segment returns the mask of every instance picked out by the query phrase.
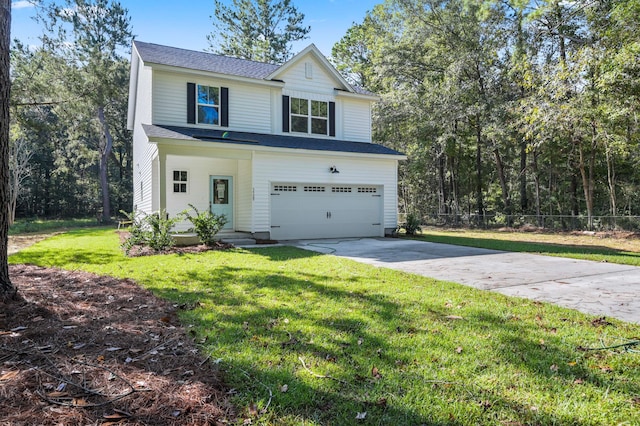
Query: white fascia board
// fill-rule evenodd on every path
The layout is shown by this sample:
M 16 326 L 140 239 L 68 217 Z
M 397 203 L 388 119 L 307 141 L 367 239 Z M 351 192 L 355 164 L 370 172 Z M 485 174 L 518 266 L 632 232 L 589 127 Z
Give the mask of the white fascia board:
M 261 79 L 229 75 L 230 74 L 215 73 L 208 71 L 203 71 L 186 68 L 177 67 L 147 62 L 144 64 L 151 67 L 155 70 L 164 71 L 188 75 L 212 78 L 230 81 L 233 81 L 252 84 L 256 84 L 268 87 L 273 87 L 280 88 L 284 87 L 284 82 L 276 81 L 269 81 Z
M 137 99 L 137 90 L 139 74 L 139 67 L 140 57 L 134 43 L 132 47 L 130 66 L 130 77 L 129 86 L 128 105 L 127 122 L 126 126 L 128 130 L 134 130 L 135 114 Z
M 244 145 L 223 143 L 219 142 L 204 142 L 195 138 L 178 140 L 166 138 L 149 138 L 149 142 L 158 145 L 158 147 L 165 146 L 176 146 L 203 149 L 203 150 L 212 149 L 225 149 L 229 150 L 234 149 L 240 151 L 266 152 L 298 155 L 331 156 L 339 156 L 343 157 L 392 160 L 407 160 L 407 155 L 376 154 L 352 152 L 311 150 L 303 149 L 268 147 L 251 144 Z M 202 145 L 204 144 L 212 144 L 210 145 Z
M 334 93 L 336 97 L 341 97 L 357 99 L 372 101 L 380 101 L 381 97 L 377 95 L 373 95 L 361 94 L 353 92 L 348 92 L 338 89 L 334 89 Z

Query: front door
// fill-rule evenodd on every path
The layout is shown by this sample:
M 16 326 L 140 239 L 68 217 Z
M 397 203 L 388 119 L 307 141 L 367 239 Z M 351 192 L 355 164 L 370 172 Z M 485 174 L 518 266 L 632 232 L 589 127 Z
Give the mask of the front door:
M 233 178 L 230 176 L 210 176 L 210 201 L 212 213 L 226 216 L 227 222 L 223 228 L 224 229 L 233 229 Z

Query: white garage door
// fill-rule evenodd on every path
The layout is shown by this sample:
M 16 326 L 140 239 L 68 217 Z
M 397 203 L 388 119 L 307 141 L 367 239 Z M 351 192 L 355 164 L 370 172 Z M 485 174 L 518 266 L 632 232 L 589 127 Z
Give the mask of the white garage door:
M 382 213 L 382 187 L 361 185 L 337 185 L 277 183 L 271 186 L 271 238 L 278 240 L 318 238 L 359 237 L 383 236 Z

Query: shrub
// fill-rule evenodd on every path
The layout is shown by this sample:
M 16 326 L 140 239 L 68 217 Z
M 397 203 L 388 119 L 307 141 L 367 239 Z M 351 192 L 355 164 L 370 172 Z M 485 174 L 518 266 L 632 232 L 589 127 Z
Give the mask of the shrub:
M 209 210 L 201 212 L 193 205 L 189 203 L 189 207 L 196 213 L 192 215 L 185 211 L 185 217 L 195 226 L 190 230 L 196 233 L 202 243 L 210 247 L 215 245 L 215 236 L 227 222 L 227 219 L 225 215 L 216 215 Z
M 417 231 L 421 231 L 421 220 L 420 216 L 414 213 L 409 213 L 406 218 L 406 222 L 402 225 L 407 235 L 415 235 Z
M 172 228 L 182 219 L 182 213 L 173 218 L 170 218 L 164 209 L 163 209 L 158 212 L 146 216 L 145 220 L 150 229 L 149 237 L 147 241 L 147 245 L 156 251 L 161 251 L 172 247 L 176 243 L 171 235 Z
M 175 224 L 181 220 L 182 213 L 171 219 L 164 209 L 160 211 L 149 215 L 143 212 L 136 212 L 128 213 L 121 211 L 132 223 L 130 230 L 130 235 L 122 245 L 128 255 L 133 246 L 140 245 L 148 246 L 155 251 L 161 251 L 173 247 L 175 242 L 171 235 L 171 231 Z

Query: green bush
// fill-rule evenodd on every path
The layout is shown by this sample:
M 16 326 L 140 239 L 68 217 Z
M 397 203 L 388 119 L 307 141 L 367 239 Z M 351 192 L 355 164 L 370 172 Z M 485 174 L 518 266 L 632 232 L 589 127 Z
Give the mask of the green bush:
M 171 248 L 176 243 L 171 235 L 171 231 L 177 222 L 182 219 L 182 213 L 170 219 L 165 209 L 160 211 L 152 214 L 147 214 L 143 212 L 135 212 L 129 213 L 121 211 L 132 223 L 130 230 L 130 235 L 122 245 L 128 255 L 133 246 L 140 245 L 148 246 L 155 251 L 161 251 Z
M 227 222 L 227 219 L 225 215 L 216 215 L 209 210 L 201 212 L 193 205 L 189 203 L 189 207 L 196 213 L 192 215 L 187 212 L 183 215 L 195 226 L 190 231 L 196 233 L 202 243 L 210 247 L 215 245 L 215 236 Z
M 407 235 L 415 235 L 417 231 L 421 231 L 421 220 L 420 216 L 414 213 L 409 213 L 406 218 L 406 222 L 402 225 Z

